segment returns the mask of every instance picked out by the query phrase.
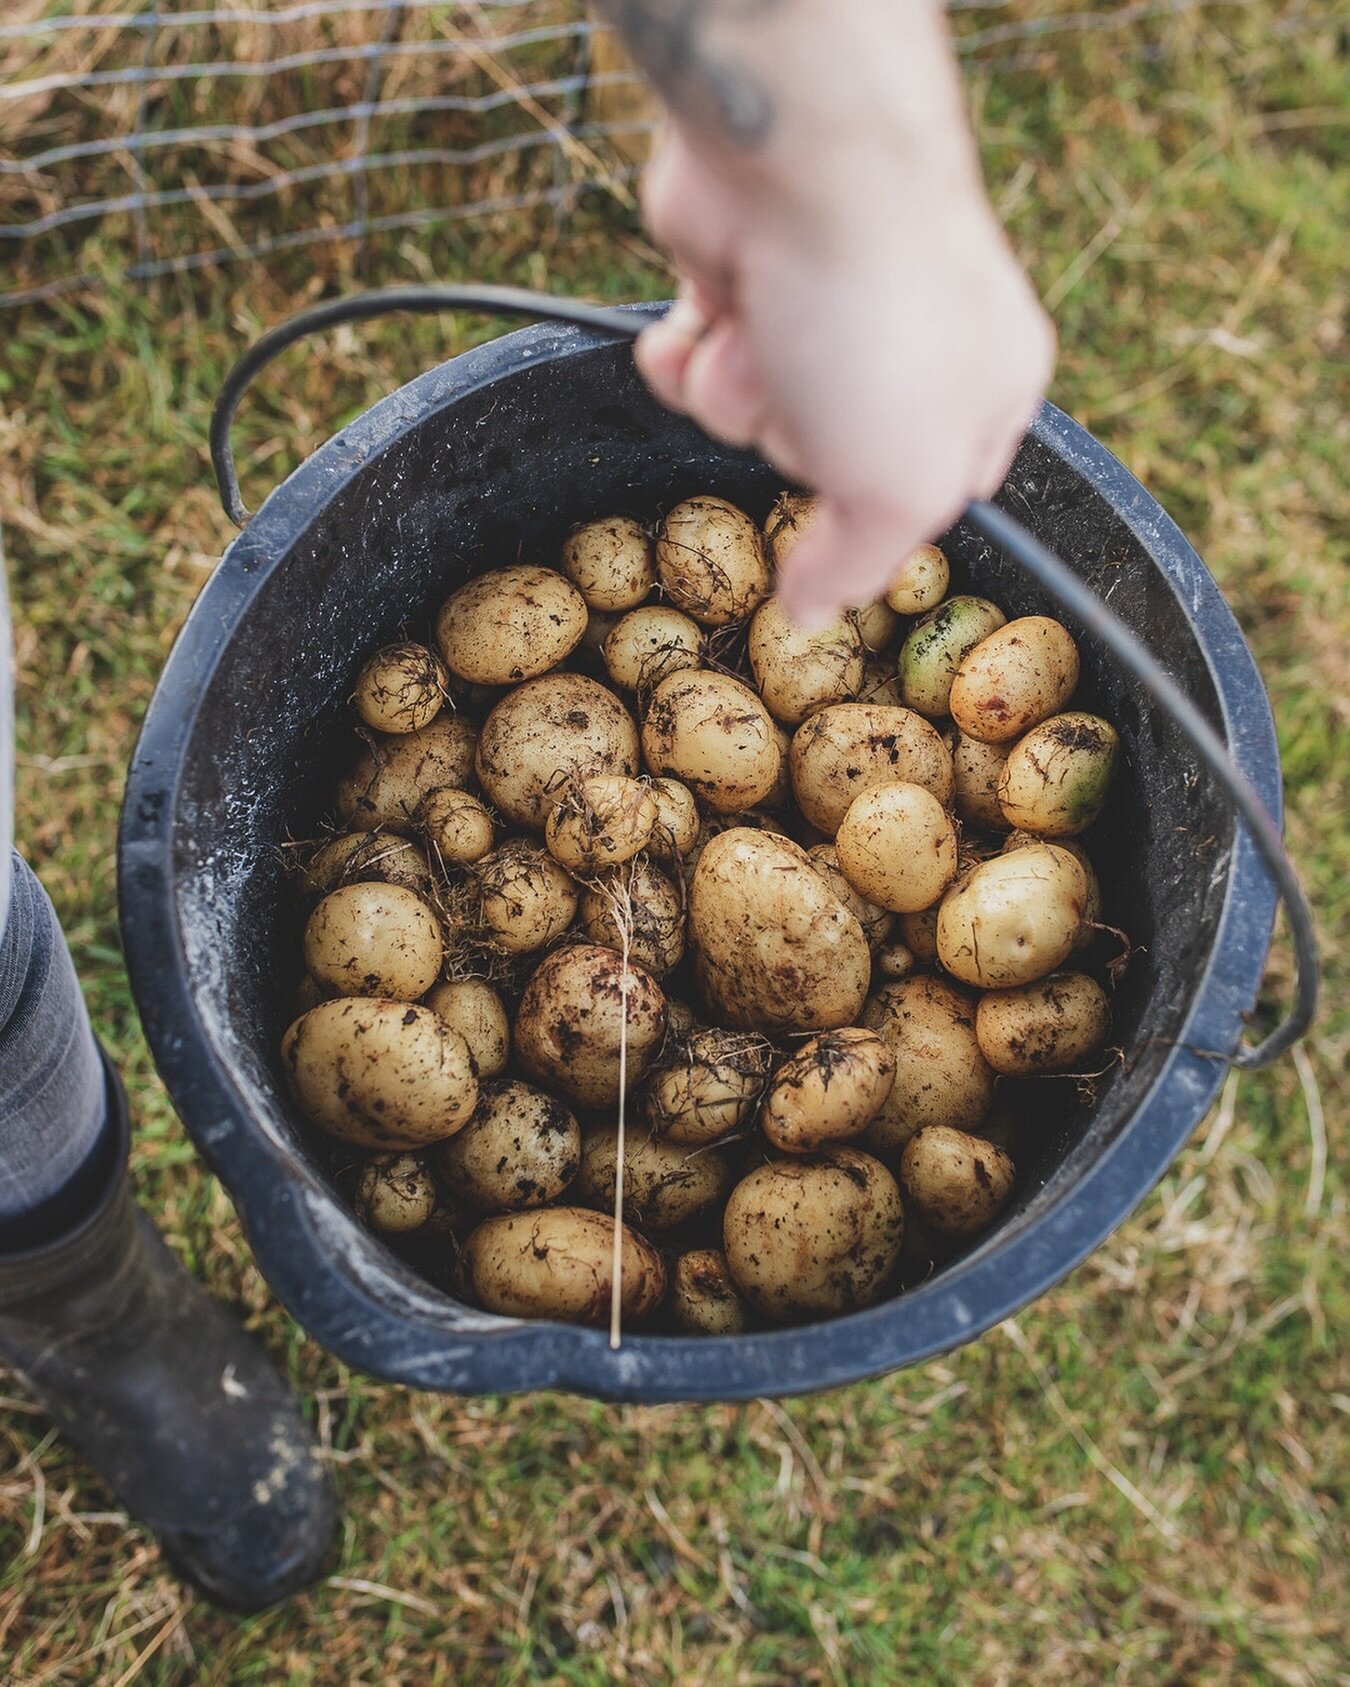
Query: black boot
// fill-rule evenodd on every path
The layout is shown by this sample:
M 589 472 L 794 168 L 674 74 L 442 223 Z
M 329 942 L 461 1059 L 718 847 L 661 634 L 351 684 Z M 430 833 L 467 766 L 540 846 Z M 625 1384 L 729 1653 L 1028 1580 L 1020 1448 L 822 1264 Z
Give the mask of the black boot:
M 23 1377 L 69 1440 L 79 1447 L 129 1512 L 158 1537 L 174 1566 L 213 1600 L 243 1610 L 259 1609 L 286 1597 L 315 1579 L 335 1527 L 335 1496 L 293 1395 L 264 1354 L 183 1270 L 130 1198 L 126 1174 L 129 1119 L 120 1080 L 106 1060 L 111 1131 L 108 1173 L 93 1210 L 62 1238 L 21 1253 L 0 1254 L 0 1359 Z

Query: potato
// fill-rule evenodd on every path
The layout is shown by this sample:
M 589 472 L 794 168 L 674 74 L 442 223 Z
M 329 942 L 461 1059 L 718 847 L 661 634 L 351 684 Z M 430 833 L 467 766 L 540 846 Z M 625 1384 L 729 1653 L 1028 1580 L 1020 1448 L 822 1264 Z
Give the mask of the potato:
M 811 1154 L 858 1137 L 884 1105 L 896 1076 L 896 1060 L 893 1050 L 878 1034 L 855 1026 L 828 1032 L 807 1042 L 778 1070 L 761 1108 L 760 1123 L 769 1142 L 784 1153 Z
M 980 1138 L 946 1126 L 929 1125 L 912 1138 L 901 1157 L 900 1174 L 905 1194 L 936 1229 L 951 1237 L 971 1236 L 988 1225 L 1011 1195 L 1015 1178 L 1014 1162 L 1003 1150 Z
M 580 1166 L 581 1130 L 570 1109 L 554 1097 L 517 1080 L 501 1080 L 482 1085 L 477 1107 L 467 1124 L 436 1151 L 436 1167 L 451 1192 L 482 1212 L 492 1213 L 536 1207 L 556 1200 L 573 1182 Z
M 437 979 L 444 955 L 441 924 L 428 906 L 411 891 L 385 884 L 358 883 L 341 887 L 322 899 L 310 916 L 303 937 L 304 962 L 310 974 L 322 987 L 345 996 L 381 997 L 412 1002 L 425 993 Z
M 994 1098 L 995 1076 L 981 1053 L 975 1030 L 975 1008 L 969 997 L 945 981 L 930 976 L 914 976 L 880 987 L 865 1005 L 860 1024 L 879 1034 L 895 1054 L 896 1076 L 886 1100 L 864 1134 L 862 1145 L 893 1166 L 900 1151 L 918 1129 L 933 1123 L 974 1130 L 987 1113 Z
M 863 644 L 865 657 L 874 656 L 889 645 L 900 627 L 900 617 L 882 600 L 850 612 Z M 894 677 L 893 664 L 885 664 L 886 677 Z M 867 682 L 867 672 L 865 663 L 864 686 Z M 894 701 L 899 702 L 898 692 Z
M 902 698 L 906 706 L 925 716 L 936 718 L 947 714 L 952 682 L 966 654 L 1007 621 L 1001 609 L 987 600 L 972 596 L 955 596 L 921 619 L 910 631 L 901 649 L 898 666 Z
M 613 1220 L 580 1207 L 563 1206 L 489 1217 L 470 1234 L 463 1247 L 462 1268 L 465 1287 L 472 1300 L 490 1312 L 513 1317 L 537 1317 L 597 1326 L 609 1320 L 613 1279 Z M 666 1290 L 666 1273 L 660 1254 L 640 1235 L 623 1225 L 620 1258 L 621 1314 L 624 1324 L 638 1324 L 659 1307 Z
M 749 1314 L 732 1281 L 725 1255 L 718 1249 L 700 1249 L 681 1254 L 676 1260 L 671 1283 L 671 1307 L 677 1330 L 690 1335 L 737 1335 L 749 1328 Z
M 642 754 L 648 771 L 656 776 L 673 776 L 687 785 L 715 813 L 734 814 L 757 805 L 773 791 L 781 768 L 781 754 L 773 721 L 758 696 L 740 681 L 721 673 L 680 673 L 663 680 L 652 695 L 641 733 Z
M 445 869 L 472 864 L 480 860 L 491 850 L 495 838 L 491 814 L 481 800 L 466 791 L 453 788 L 442 788 L 428 793 L 419 812 L 419 821 L 431 855 Z
M 865 662 L 864 679 L 858 695 L 858 702 L 897 708 L 904 707 L 895 662 L 882 659 L 872 659 Z
M 1071 837 L 1085 830 L 1097 817 L 1109 792 L 1118 756 L 1119 736 L 1108 722 L 1091 714 L 1073 712 L 1056 715 L 1036 726 L 1012 747 L 998 789 L 998 800 L 1009 825 L 1047 837 Z
M 437 984 L 425 996 L 423 1005 L 431 1009 L 467 1042 L 479 1079 L 494 1078 L 506 1068 L 510 1053 L 510 1026 L 506 1010 L 497 992 L 482 978 L 468 978 Z
M 892 929 L 893 917 L 889 911 L 867 900 L 851 884 L 840 867 L 837 850 L 831 843 L 811 846 L 807 852 L 817 871 L 821 873 L 835 895 L 858 920 L 874 953 L 879 945 L 884 944 Z
M 786 839 L 739 826 L 714 836 L 702 851 L 689 891 L 689 933 L 696 979 L 713 1018 L 732 1028 L 766 1032 L 827 1030 L 853 1023 L 865 999 L 870 971 L 868 944 L 858 920 L 830 890 L 803 850 Z
M 935 545 L 926 544 L 917 548 L 901 565 L 885 595 L 887 606 L 898 614 L 911 615 L 931 610 L 940 604 L 947 591 L 950 578 L 949 562 L 941 549 Z
M 911 952 L 918 963 L 925 964 L 937 961 L 937 944 L 936 940 L 937 908 L 933 907 L 924 911 L 900 915 L 897 924 L 898 938 Z
M 580 592 L 589 610 L 607 612 L 629 610 L 642 603 L 656 584 L 656 572 L 651 539 L 642 524 L 627 516 L 612 516 L 587 522 L 574 529 L 563 544 L 561 563 L 563 571 Z
M 416 843 L 395 834 L 375 831 L 360 831 L 342 835 L 325 844 L 310 857 L 301 874 L 304 888 L 315 897 L 321 897 L 342 885 L 361 882 L 382 883 L 399 886 L 427 899 L 432 890 L 430 865 L 424 852 Z
M 636 967 L 625 968 L 618 954 L 599 945 L 579 944 L 551 953 L 534 972 L 522 996 L 515 1025 L 515 1043 L 518 1065 L 529 1076 L 580 1107 L 609 1107 L 619 1099 L 621 1032 L 626 1020 L 626 1078 L 629 1089 L 637 1086 L 659 1052 L 665 1033 L 665 998 L 653 977 Z
M 957 815 L 965 825 L 980 831 L 1002 833 L 1008 829 L 1008 822 L 998 801 L 997 788 L 1007 759 L 1008 745 L 981 742 L 955 730 L 950 741 L 955 782 L 955 807 Z
M 976 1011 L 976 1034 L 983 1054 L 997 1072 L 1014 1077 L 1073 1071 L 1103 1044 L 1110 1024 L 1110 1007 L 1105 993 L 1094 979 L 1080 973 L 1060 973 L 1028 985 L 985 993 Z
M 429 1168 L 421 1156 L 413 1154 L 381 1154 L 365 1167 L 358 1184 L 354 1205 L 357 1217 L 370 1228 L 384 1235 L 401 1235 L 420 1229 L 430 1218 L 437 1203 L 437 1189 Z
M 664 680 L 677 672 L 702 668 L 704 656 L 704 635 L 697 622 L 681 611 L 663 606 L 651 606 L 630 612 L 615 623 L 602 646 L 602 659 L 610 680 L 619 688 L 645 696 Z
M 647 847 L 652 856 L 663 862 L 676 861 L 692 849 L 699 835 L 701 821 L 695 797 L 686 785 L 675 779 L 659 778 L 650 781 L 649 787 L 657 801 L 657 820 Z
M 314 1007 L 289 1026 L 282 1043 L 282 1061 L 297 1103 L 311 1122 L 347 1143 L 376 1150 L 419 1147 L 451 1136 L 467 1122 L 477 1102 L 478 1087 L 467 1042 L 429 1009 L 390 1000 L 344 997 Z
M 818 512 L 818 501 L 815 497 L 785 491 L 776 498 L 765 523 L 765 545 L 768 558 L 775 569 L 780 568 L 798 539 L 811 525 Z
M 477 920 L 491 945 L 506 954 L 526 954 L 547 946 L 568 929 L 577 911 L 578 889 L 571 877 L 546 851 L 522 840 L 510 840 L 475 865 L 473 880 Z
M 844 1146 L 816 1156 L 773 1161 L 754 1170 L 731 1191 L 723 1218 L 723 1245 L 730 1272 L 737 1290 L 758 1314 L 775 1323 L 807 1321 L 853 1311 L 877 1301 L 898 1263 L 904 1223 L 900 1191 L 892 1174 L 872 1156 Z
M 763 1038 L 718 1028 L 697 1029 L 689 1027 L 652 1073 L 644 1099 L 644 1117 L 651 1130 L 679 1145 L 698 1146 L 716 1141 L 738 1129 L 748 1118 L 770 1071 L 770 1047 Z
M 366 661 L 358 675 L 351 700 L 364 725 L 386 734 L 401 734 L 425 728 L 439 713 L 447 697 L 448 676 L 438 657 L 423 645 L 409 642 L 387 646 Z
M 745 618 L 769 595 L 771 576 L 760 531 L 748 515 L 724 499 L 709 494 L 686 499 L 672 508 L 660 524 L 655 550 L 660 582 L 671 602 L 705 625 L 724 626 Z
M 577 781 L 598 774 L 636 776 L 639 770 L 637 727 L 625 707 L 606 687 L 582 675 L 565 673 L 534 679 L 511 690 L 492 710 L 483 725 L 475 756 L 478 775 L 491 802 L 516 825 L 539 831 L 569 778 Z
M 855 890 L 869 901 L 894 913 L 918 912 L 936 903 L 957 873 L 957 834 L 944 808 L 930 792 L 915 784 L 901 782 L 874 787 L 857 796 L 840 823 L 835 843 L 840 870 Z
M 832 838 L 854 798 L 872 787 L 900 781 L 921 785 L 946 807 L 953 800 L 954 784 L 950 752 L 933 726 L 911 710 L 872 704 L 840 704 L 819 711 L 798 728 L 791 743 L 790 768 L 793 791 L 804 817 L 819 831 Z
M 700 1021 L 689 1004 L 679 999 L 667 996 L 667 1030 L 666 1047 L 670 1049 L 675 1039 L 682 1037 L 700 1027 Z
M 724 1200 L 734 1181 L 731 1163 L 717 1148 L 693 1148 L 654 1135 L 630 1119 L 625 1132 L 623 1164 L 624 1214 L 645 1233 L 657 1234 L 690 1222 Z M 587 1128 L 583 1138 L 580 1169 L 571 1195 L 577 1203 L 610 1212 L 614 1207 L 618 1159 L 618 1126 L 607 1124 Z
M 517 563 L 475 577 L 453 593 L 438 612 L 435 636 L 448 669 L 464 681 L 489 685 L 513 684 L 544 674 L 568 656 L 581 640 L 587 621 L 587 608 L 581 593 L 557 570 Z
M 1020 617 L 995 630 L 965 655 L 952 683 L 948 706 L 957 725 L 968 738 L 985 742 L 1007 744 L 1064 707 L 1077 685 L 1079 670 L 1077 646 L 1065 627 L 1047 616 Z
M 896 981 L 912 974 L 916 966 L 916 959 L 912 951 L 900 943 L 887 943 L 876 949 L 873 956 L 873 975 L 876 980 Z
M 589 942 L 620 951 L 624 948 L 624 932 L 619 924 L 622 917 L 627 927 L 629 960 L 660 978 L 675 968 L 683 957 L 685 946 L 684 895 L 670 878 L 643 857 L 600 875 L 582 894 L 579 923 Z
M 545 841 L 552 856 L 571 872 L 588 875 L 630 860 L 648 846 L 659 812 L 656 797 L 643 782 L 625 776 L 595 775 L 571 784 L 550 812 L 545 823 Z
M 944 969 L 960 980 L 989 990 L 1033 982 L 1058 968 L 1076 947 L 1083 928 L 1087 897 L 1087 880 L 1077 861 L 1067 852 L 1046 843 L 995 857 L 976 866 L 953 887 L 940 906 L 937 925 L 938 956 Z
M 1087 885 L 1087 894 L 1084 916 L 1084 928 L 1074 948 L 1081 949 L 1091 942 L 1104 917 L 1100 885 L 1094 867 L 1083 846 L 1073 839 L 1060 838 L 1055 840 L 1055 847 L 1072 855 L 1083 871 Z M 1003 846 L 1003 853 L 1010 853 L 1016 849 L 1040 844 L 1045 840 L 1033 832 L 1018 829 L 1008 834 Z
M 393 737 L 381 736 L 363 751 L 347 775 L 339 783 L 337 797 L 338 816 L 345 825 L 410 833 L 416 832 L 416 816 L 427 793 L 441 787 L 465 787 L 473 773 L 476 732 L 470 723 L 458 715 L 442 715 L 420 730 Z
M 780 722 L 795 726 L 820 708 L 856 698 L 864 677 L 864 647 L 856 623 L 844 614 L 818 630 L 809 632 L 796 625 L 773 598 L 761 604 L 752 617 L 748 637 L 748 657 L 756 685 L 769 712 Z

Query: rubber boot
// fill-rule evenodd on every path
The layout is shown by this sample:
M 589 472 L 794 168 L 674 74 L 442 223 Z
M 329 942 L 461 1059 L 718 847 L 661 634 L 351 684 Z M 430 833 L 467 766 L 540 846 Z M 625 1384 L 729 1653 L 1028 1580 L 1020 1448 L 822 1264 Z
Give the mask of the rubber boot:
M 179 1265 L 147 1219 L 131 1203 L 127 1177 L 128 1115 L 120 1079 L 105 1057 L 113 1141 L 107 1178 L 93 1210 L 66 1235 L 39 1248 L 0 1255 L 0 1360 L 17 1372 L 134 1518 L 154 1533 L 176 1569 L 214 1601 L 243 1611 L 276 1603 L 314 1580 L 333 1534 L 336 1516 L 335 1492 L 293 1395 L 265 1355 Z

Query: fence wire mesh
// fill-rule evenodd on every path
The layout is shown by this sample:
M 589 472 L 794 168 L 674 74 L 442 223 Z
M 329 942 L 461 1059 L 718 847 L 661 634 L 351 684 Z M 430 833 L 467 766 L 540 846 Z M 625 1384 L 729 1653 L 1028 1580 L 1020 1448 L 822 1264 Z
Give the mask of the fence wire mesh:
M 403 231 L 537 212 L 563 219 L 589 194 L 633 205 L 633 183 L 653 126 L 653 109 L 638 79 L 583 0 L 295 0 L 291 4 L 206 6 L 157 0 L 134 12 L 112 0 L 6 0 L 0 20 L 0 307 L 52 299 L 117 278 L 140 280 L 310 247 L 352 244 L 363 259 Z M 1085 9 L 1054 0 L 950 0 L 959 51 L 980 70 L 1054 77 L 1060 57 L 1090 39 L 1145 60 L 1187 49 L 1184 19 L 1238 14 L 1251 0 L 1113 0 Z M 1282 27 L 1305 28 L 1304 6 L 1291 3 Z

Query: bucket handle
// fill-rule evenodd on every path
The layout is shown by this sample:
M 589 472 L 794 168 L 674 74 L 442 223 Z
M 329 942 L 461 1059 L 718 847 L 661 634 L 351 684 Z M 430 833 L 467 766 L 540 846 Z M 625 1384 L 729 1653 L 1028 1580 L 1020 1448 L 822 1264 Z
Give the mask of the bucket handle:
M 1321 964 L 1311 909 L 1282 843 L 1280 829 L 1210 723 L 1166 670 L 1105 602 L 1018 522 L 988 501 L 976 500 L 967 505 L 963 518 L 988 541 L 1019 564 L 1132 674 L 1182 732 L 1229 799 L 1246 828 L 1284 904 L 1297 966 L 1295 1002 L 1290 1014 L 1259 1044 L 1227 1051 L 1197 1051 L 1249 1071 L 1267 1066 L 1303 1036 L 1315 1017 Z M 261 337 L 228 374 L 213 411 L 209 436 L 210 456 L 224 510 L 240 529 L 251 519 L 241 496 L 229 434 L 238 403 L 255 376 L 284 349 L 304 337 L 330 327 L 398 311 L 430 314 L 458 310 L 559 321 L 622 339 L 635 339 L 649 319 L 641 313 L 604 307 L 515 287 L 446 285 L 376 289 L 323 303 L 284 321 Z

